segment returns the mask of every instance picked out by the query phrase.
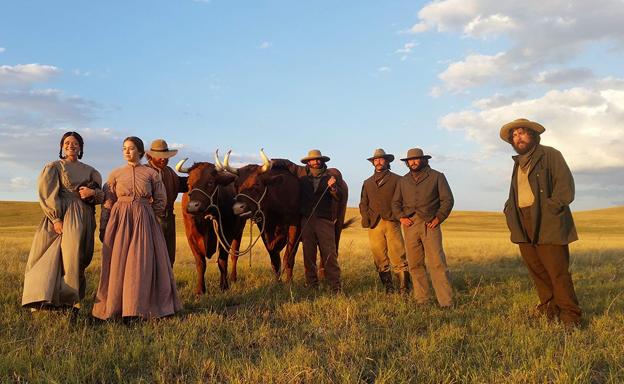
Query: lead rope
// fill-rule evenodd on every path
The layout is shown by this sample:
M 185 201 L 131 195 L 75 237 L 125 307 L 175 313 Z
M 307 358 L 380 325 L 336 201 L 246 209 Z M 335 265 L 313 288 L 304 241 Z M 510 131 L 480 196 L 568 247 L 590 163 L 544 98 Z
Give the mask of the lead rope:
M 248 195 L 240 193 L 239 195 L 246 197 L 252 201 L 258 208 L 255 216 L 251 219 L 252 223 L 258 223 L 258 216 L 263 224 L 260 227 L 260 231 L 257 237 L 253 240 L 253 224 L 250 224 L 250 241 L 248 247 L 243 251 L 239 251 L 233 250 L 224 233 L 223 232 L 223 226 L 221 222 L 221 213 L 219 207 L 213 203 L 212 197 L 211 200 L 211 204 L 205 209 L 207 210 L 212 207 L 214 207 L 218 214 L 216 219 L 211 215 L 207 215 L 203 218 L 212 220 L 214 229 L 217 236 L 218 244 L 222 246 L 226 251 L 238 257 L 243 256 L 249 253 L 251 258 L 251 253 L 253 247 L 261 237 L 264 232 L 266 222 L 264 213 L 260 208 L 260 204 L 266 195 L 267 191 L 267 186 L 262 195 L 258 201 L 256 201 Z M 202 192 L 207 195 L 206 193 L 200 190 Z
M 322 199 L 329 188 L 329 186 L 327 185 L 319 198 L 313 208 L 310 214 L 307 218 L 304 224 L 301 228 L 300 232 L 297 238 L 289 252 L 287 260 L 290 260 L 291 254 L 294 249 L 295 249 L 295 245 L 299 242 L 303 234 L 304 230 L 308 224 L 312 216 L 315 212 Z

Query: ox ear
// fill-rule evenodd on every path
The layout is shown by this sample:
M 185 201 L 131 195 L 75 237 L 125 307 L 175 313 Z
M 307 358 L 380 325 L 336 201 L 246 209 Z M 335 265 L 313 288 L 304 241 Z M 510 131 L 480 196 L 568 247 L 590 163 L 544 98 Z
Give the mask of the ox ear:
M 278 185 L 282 183 L 283 179 L 283 175 L 272 175 L 274 176 L 269 176 L 264 178 L 263 181 L 265 185 Z
M 227 172 L 225 172 L 221 171 L 223 172 L 218 172 L 218 173 L 215 179 L 216 184 L 225 186 L 233 182 L 237 177 L 237 175 Z

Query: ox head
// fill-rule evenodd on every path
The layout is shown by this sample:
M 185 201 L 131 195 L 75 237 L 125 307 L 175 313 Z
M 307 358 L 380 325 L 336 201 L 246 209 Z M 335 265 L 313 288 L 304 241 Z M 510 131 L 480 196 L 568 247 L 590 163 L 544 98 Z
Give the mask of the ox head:
M 223 166 L 226 170 L 238 176 L 235 181 L 235 186 L 237 193 L 233 207 L 234 213 L 242 218 L 254 217 L 261 207 L 270 186 L 278 184 L 283 176 L 271 174 L 271 162 L 261 148 L 260 155 L 263 161 L 262 165 L 251 164 L 240 168 L 235 168 L 229 165 L 229 160 L 230 152 L 227 153 L 224 159 Z
M 223 167 L 218 159 L 218 151 L 215 155 L 215 164 L 204 162 L 195 163 L 189 168 L 184 167 L 184 164 L 187 159 L 181 160 L 176 166 L 178 172 L 189 174 L 188 181 L 188 203 L 186 207 L 187 213 L 194 214 L 205 214 L 208 208 L 212 204 L 216 204 L 215 198 L 218 186 L 224 186 L 232 182 L 237 176 L 222 171 Z

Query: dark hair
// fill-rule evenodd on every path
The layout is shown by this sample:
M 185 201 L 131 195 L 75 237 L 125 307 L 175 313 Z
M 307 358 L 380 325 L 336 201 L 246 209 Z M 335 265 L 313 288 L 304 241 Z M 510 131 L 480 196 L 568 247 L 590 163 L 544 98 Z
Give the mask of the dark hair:
M 143 141 L 138 137 L 134 136 L 129 136 L 124 139 L 123 142 L 130 141 L 136 146 L 139 152 L 140 156 L 142 159 L 145 153 Z
M 84 152 L 84 141 L 80 134 L 76 132 L 70 131 L 71 132 L 66 132 L 62 137 L 60 142 L 59 157 L 60 159 L 64 159 L 67 157 L 63 155 L 63 144 L 66 138 L 71 136 L 73 137 L 78 141 L 80 148 L 78 155 L 78 159 L 82 159 Z
M 521 127 L 509 130 L 508 139 L 509 142 L 513 142 L 513 134 L 516 130 L 520 129 L 524 129 L 524 130 L 538 145 L 540 142 L 541 138 L 540 134 L 533 130 L 533 129 Z

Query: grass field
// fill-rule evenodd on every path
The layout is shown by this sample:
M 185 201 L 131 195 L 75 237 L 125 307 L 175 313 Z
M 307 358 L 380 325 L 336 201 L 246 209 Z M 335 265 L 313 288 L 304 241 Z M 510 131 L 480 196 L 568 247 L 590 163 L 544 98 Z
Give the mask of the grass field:
M 312 294 L 303 287 L 302 255 L 298 254 L 293 285 L 275 284 L 266 253 L 257 245 L 252 257 L 239 260 L 239 279 L 227 293 L 219 290 L 216 264 L 208 265 L 208 294 L 198 299 L 193 295 L 195 267 L 179 222 L 178 253 L 174 271 L 184 310 L 172 319 L 126 324 L 120 322 L 94 323 L 89 315 L 100 270 L 99 242 L 88 275 L 88 295 L 82 311 L 75 319 L 63 312 L 43 312 L 34 315 L 20 307 L 24 268 L 33 234 L 41 215 L 38 204 L 1 202 L 0 209 L 0 382 L 226 382 L 257 383 L 325 382 L 506 383 L 543 382 L 585 383 L 624 383 L 624 207 L 574 213 L 581 240 L 571 245 L 573 279 L 584 313 L 583 328 L 571 333 L 543 320 L 531 320 L 527 313 L 538 301 L 516 247 L 510 243 L 502 214 L 479 212 L 454 212 L 443 226 L 447 256 L 456 293 L 457 308 L 445 311 L 435 306 L 417 307 L 411 298 L 384 294 L 374 269 L 365 231 L 357 227 L 344 232 L 339 259 L 343 273 L 344 295 L 333 296 L 325 289 Z

